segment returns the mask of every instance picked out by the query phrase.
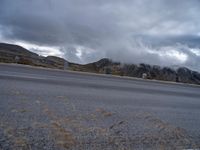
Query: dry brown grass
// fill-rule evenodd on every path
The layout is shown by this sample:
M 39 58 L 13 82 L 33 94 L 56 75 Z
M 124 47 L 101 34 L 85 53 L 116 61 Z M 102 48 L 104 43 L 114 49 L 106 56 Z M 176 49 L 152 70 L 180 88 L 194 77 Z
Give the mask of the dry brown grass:
M 74 137 L 73 136 L 71 132 L 62 127 L 60 123 L 58 122 L 52 122 L 51 125 L 52 129 L 52 133 L 55 138 L 55 141 L 57 145 L 63 148 L 69 149 L 70 148 L 74 146 L 76 142 Z
M 101 108 L 97 108 L 96 111 L 97 112 L 101 114 L 105 117 L 109 117 L 113 115 L 113 113 L 105 110 Z
M 5 136 L 9 139 L 10 142 L 11 140 L 12 145 L 9 146 L 12 146 L 13 149 L 20 150 L 27 150 L 31 149 L 27 138 L 25 137 L 27 136 L 22 136 L 23 133 L 24 135 L 25 130 L 28 130 L 26 129 L 16 129 L 8 125 L 5 125 L 7 126 L 3 126 L 5 127 L 3 128 Z
M 17 147 L 22 150 L 29 150 L 30 148 L 29 144 L 28 143 L 28 139 L 25 137 L 18 137 L 14 139 L 15 147 Z
M 183 149 L 185 145 L 191 145 L 192 147 L 196 147 L 194 143 L 193 143 L 188 135 L 187 131 L 182 128 L 177 127 L 170 124 L 161 120 L 155 116 L 149 113 L 138 113 L 135 118 L 146 121 L 145 127 L 146 126 L 149 131 L 142 135 L 139 135 L 133 138 L 132 142 L 137 145 L 141 144 L 141 143 L 145 145 L 153 145 L 157 147 L 159 149 L 166 149 L 166 147 L 172 147 L 175 149 Z

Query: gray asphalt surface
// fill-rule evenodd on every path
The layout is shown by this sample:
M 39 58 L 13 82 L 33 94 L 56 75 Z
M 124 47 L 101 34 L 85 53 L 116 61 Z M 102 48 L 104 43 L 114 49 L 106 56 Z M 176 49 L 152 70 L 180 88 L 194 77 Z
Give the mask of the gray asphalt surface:
M 200 148 L 200 86 L 196 86 L 183 84 L 175 84 L 133 79 L 129 79 L 124 77 L 115 77 L 108 75 L 98 75 L 37 68 L 19 65 L 0 64 L 0 149 L 29 149 L 33 150 L 42 149 L 92 149 L 103 149 L 107 150 L 116 149 L 132 149 L 179 149 Z

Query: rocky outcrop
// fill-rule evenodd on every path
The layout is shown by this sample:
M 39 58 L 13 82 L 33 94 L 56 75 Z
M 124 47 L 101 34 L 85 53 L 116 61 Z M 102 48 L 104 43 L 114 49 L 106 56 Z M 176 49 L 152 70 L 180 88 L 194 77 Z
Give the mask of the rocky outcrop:
M 190 70 L 187 68 L 179 68 L 176 70 L 172 69 L 168 67 L 151 66 L 147 64 L 138 64 L 140 65 L 129 64 L 121 65 L 113 63 L 114 64 L 110 65 L 111 71 L 112 74 L 121 75 L 127 76 L 134 77 L 142 78 L 144 74 L 146 74 L 148 79 L 162 80 L 167 81 L 181 82 L 186 83 L 196 84 L 200 84 L 200 73 Z M 117 74 L 115 73 L 118 72 Z M 104 67 L 105 69 L 105 66 Z

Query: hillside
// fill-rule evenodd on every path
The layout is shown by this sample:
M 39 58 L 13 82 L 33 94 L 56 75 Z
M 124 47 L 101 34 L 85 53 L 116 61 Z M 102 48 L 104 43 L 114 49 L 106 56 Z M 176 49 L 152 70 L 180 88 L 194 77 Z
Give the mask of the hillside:
M 0 62 L 11 63 L 16 63 L 29 65 L 36 66 L 40 66 L 44 67 L 53 68 L 63 69 L 64 64 L 69 62 L 61 58 L 53 56 L 50 56 L 46 57 L 40 56 L 38 54 L 31 52 L 24 48 L 20 46 L 16 45 L 6 44 L 4 43 L 0 43 Z
M 196 84 L 200 84 L 200 73 L 191 70 L 187 68 L 182 68 L 174 69 L 167 67 L 161 68 L 163 67 L 157 66 L 151 66 L 147 64 L 141 64 L 137 65 L 133 64 L 122 64 L 118 62 L 113 62 L 112 60 L 105 58 L 95 62 L 84 65 L 77 64 L 69 62 L 65 59 L 53 56 L 50 56 L 44 57 L 32 52 L 20 46 L 16 45 L 8 44 L 4 43 L 0 43 L 0 62 L 9 63 L 16 63 L 29 65 L 36 66 L 46 67 L 50 68 L 65 69 L 76 71 L 92 72 L 99 73 L 103 73 L 124 76 L 136 77 L 140 78 L 145 74 L 147 79 L 152 79 L 170 81 L 188 83 Z

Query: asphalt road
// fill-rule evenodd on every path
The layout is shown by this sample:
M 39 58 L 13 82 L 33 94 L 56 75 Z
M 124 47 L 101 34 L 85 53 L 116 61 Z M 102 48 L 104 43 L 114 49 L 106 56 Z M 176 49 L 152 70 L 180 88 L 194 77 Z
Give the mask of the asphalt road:
M 85 149 L 89 150 L 98 149 L 108 150 L 115 149 L 179 149 L 200 148 L 200 86 L 167 83 L 134 79 L 130 79 L 125 77 L 115 77 L 108 75 L 98 75 L 86 73 L 80 73 L 31 67 L 19 65 L 0 64 L 0 149 L 29 149 L 33 150 L 42 149 Z

